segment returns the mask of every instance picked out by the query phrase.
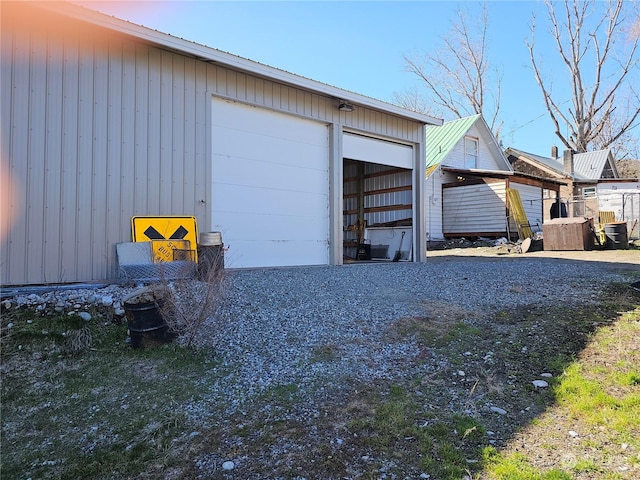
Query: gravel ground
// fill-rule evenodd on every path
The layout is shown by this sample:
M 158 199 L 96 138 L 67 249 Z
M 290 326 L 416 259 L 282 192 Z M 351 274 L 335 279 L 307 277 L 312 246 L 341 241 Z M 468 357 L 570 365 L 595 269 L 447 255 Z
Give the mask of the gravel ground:
M 605 283 L 630 281 L 630 273 L 640 271 L 640 252 L 575 252 L 564 257 L 543 252 L 516 255 L 491 248 L 434 252 L 425 264 L 380 262 L 328 267 L 303 267 L 226 271 L 225 299 L 216 315 L 204 323 L 196 342 L 215 347 L 216 364 L 201 377 L 208 394 L 179 408 L 206 434 L 191 433 L 200 444 L 194 451 L 192 478 L 296 478 L 283 474 L 289 466 L 301 465 L 313 472 L 313 458 L 320 453 L 318 445 L 329 445 L 337 467 L 341 454 L 350 459 L 343 471 L 347 478 L 361 478 L 368 469 L 369 453 L 349 444 L 340 423 L 356 387 L 394 384 L 413 385 L 414 379 L 425 379 L 416 393 L 449 412 L 475 416 L 493 431 L 489 443 L 503 446 L 518 428 L 544 411 L 525 394 L 512 399 L 506 394 L 498 397 L 505 403 L 495 404 L 478 388 L 472 407 L 468 400 L 473 381 L 488 372 L 508 391 L 517 381 L 523 392 L 539 372 L 526 372 L 526 378 L 510 378 L 502 371 L 510 362 L 511 350 L 492 352 L 502 339 L 523 337 L 531 349 L 540 349 L 542 328 L 546 328 L 545 308 L 560 305 L 595 305 Z M 461 323 L 490 332 L 484 344 L 458 346 L 459 365 L 451 362 L 451 351 L 424 349 L 413 335 L 398 334 L 399 326 L 414 319 L 428 319 L 429 325 Z M 16 305 L 37 305 L 82 311 L 90 304 L 112 305 L 115 311 L 121 308 L 121 299 L 133 289 L 110 285 L 104 289 L 70 290 L 16 296 L 4 301 Z M 524 325 L 500 324 L 500 311 L 540 312 L 540 321 Z M 275 392 L 286 393 L 289 385 L 295 386 L 295 402 L 287 409 L 267 398 Z M 300 433 L 283 432 L 266 443 L 262 436 L 279 422 L 292 422 Z M 225 462 L 232 462 L 234 477 L 219 476 Z M 421 472 L 407 470 L 404 478 L 418 478 Z M 256 431 L 239 434 L 246 422 Z M 376 478 L 386 478 L 383 465 Z M 193 295 L 204 285 L 196 281 Z M 497 414 L 503 407 L 511 411 Z
M 603 283 L 623 280 L 619 265 L 605 267 L 601 264 L 568 262 L 551 259 L 530 258 L 478 259 L 472 262 L 467 258 L 442 257 L 424 264 L 402 263 L 361 264 L 332 267 L 288 268 L 237 271 L 228 273 L 227 304 L 216 320 L 205 326 L 201 342 L 213 342 L 230 373 L 221 389 L 233 389 L 234 408 L 246 398 L 275 385 L 293 382 L 299 385 L 316 383 L 319 379 L 350 377 L 365 381 L 388 379 L 401 374 L 409 376 L 417 372 L 398 371 L 397 366 L 405 358 L 414 355 L 416 346 L 410 340 L 391 345 L 383 338 L 392 323 L 401 319 L 434 317 L 434 311 L 446 306 L 464 310 L 470 323 L 500 309 L 528 305 L 545 305 L 571 302 L 577 304 L 591 302 Z M 311 362 L 312 368 L 301 370 L 296 366 L 305 364 L 322 349 L 335 350 L 341 362 Z
M 502 309 L 528 305 L 579 304 L 592 302 L 602 284 L 613 281 L 623 281 L 630 270 L 640 270 L 640 252 L 558 252 L 536 252 L 526 255 L 502 255 L 501 249 L 494 248 L 462 248 L 432 252 L 427 263 L 390 262 L 358 263 L 349 265 L 238 270 L 226 272 L 225 303 L 216 316 L 204 324 L 195 342 L 214 346 L 228 374 L 211 392 L 211 401 L 233 398 L 226 413 L 231 414 L 248 399 L 273 386 L 294 382 L 301 386 L 348 376 L 358 380 L 389 379 L 402 374 L 410 377 L 416 373 L 408 370 L 398 371 L 397 365 L 415 353 L 415 344 L 409 340 L 391 344 L 384 338 L 393 322 L 409 318 L 434 318 L 443 307 L 464 310 L 465 322 L 480 323 L 485 316 Z M 4 307 L 29 305 L 39 310 L 49 308 L 64 311 L 82 312 L 92 305 L 113 306 L 116 315 L 123 315 L 121 299 L 135 289 L 114 285 L 96 289 L 65 289 L 16 295 L 3 301 Z M 340 357 L 340 362 L 313 362 L 313 357 L 329 354 Z M 585 257 L 599 261 L 573 261 Z

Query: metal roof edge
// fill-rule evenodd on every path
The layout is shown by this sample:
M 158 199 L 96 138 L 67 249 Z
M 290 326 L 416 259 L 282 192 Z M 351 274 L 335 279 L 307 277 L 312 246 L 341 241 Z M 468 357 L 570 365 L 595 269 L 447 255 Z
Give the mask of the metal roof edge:
M 370 97 L 343 89 L 298 75 L 248 59 L 191 41 L 180 38 L 78 5 L 67 2 L 54 2 L 40 1 L 30 3 L 39 7 L 118 32 L 161 46 L 196 57 L 204 61 L 216 63 L 244 72 L 278 81 L 290 85 L 304 88 L 335 99 L 349 101 L 361 106 L 393 114 L 397 116 L 430 125 L 442 125 L 444 120 L 421 113 L 416 112 Z
M 462 173 L 466 173 L 476 175 L 481 175 L 485 174 L 488 175 L 511 176 L 516 175 L 516 172 L 509 170 L 499 170 L 477 169 L 468 169 L 451 167 L 442 164 L 441 168 L 446 171 Z

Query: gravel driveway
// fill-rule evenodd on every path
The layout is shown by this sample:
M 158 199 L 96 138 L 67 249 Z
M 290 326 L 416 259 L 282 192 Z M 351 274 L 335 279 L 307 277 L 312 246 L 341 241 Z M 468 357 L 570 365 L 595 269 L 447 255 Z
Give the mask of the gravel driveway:
M 406 358 L 415 355 L 416 344 L 409 338 L 393 343 L 386 338 L 392 325 L 402 319 L 435 318 L 444 310 L 463 312 L 467 322 L 480 324 L 485 317 L 502 309 L 528 305 L 581 304 L 592 302 L 605 282 L 625 280 L 624 273 L 640 266 L 628 264 L 608 264 L 536 257 L 474 258 L 437 255 L 423 264 L 405 263 L 373 263 L 326 267 L 260 269 L 229 272 L 228 303 L 216 320 L 208 325 L 200 338 L 203 343 L 213 343 L 229 371 L 219 394 L 235 398 L 229 409 L 234 410 L 245 399 L 273 386 L 293 382 L 301 385 L 348 376 L 364 381 L 416 374 L 409 370 L 399 371 L 397 367 Z M 339 358 L 336 362 L 313 362 L 323 351 Z

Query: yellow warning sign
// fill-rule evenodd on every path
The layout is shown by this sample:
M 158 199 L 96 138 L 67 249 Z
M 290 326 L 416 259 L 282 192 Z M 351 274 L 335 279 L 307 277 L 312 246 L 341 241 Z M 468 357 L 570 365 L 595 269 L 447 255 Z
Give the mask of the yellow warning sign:
M 152 242 L 154 262 L 168 262 L 187 259 L 197 261 L 197 222 L 195 217 L 152 216 L 135 216 L 131 218 L 132 234 L 132 241 L 137 242 Z

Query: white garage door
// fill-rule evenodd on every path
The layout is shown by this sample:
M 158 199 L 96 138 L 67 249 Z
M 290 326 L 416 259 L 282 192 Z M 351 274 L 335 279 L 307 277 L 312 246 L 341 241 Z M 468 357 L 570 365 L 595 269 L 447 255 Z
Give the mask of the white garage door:
M 329 137 L 326 125 L 263 109 L 214 98 L 212 116 L 212 148 L 213 154 L 212 177 L 212 230 L 222 232 L 223 242 L 228 249 L 225 255 L 225 265 L 232 268 L 329 264 Z

